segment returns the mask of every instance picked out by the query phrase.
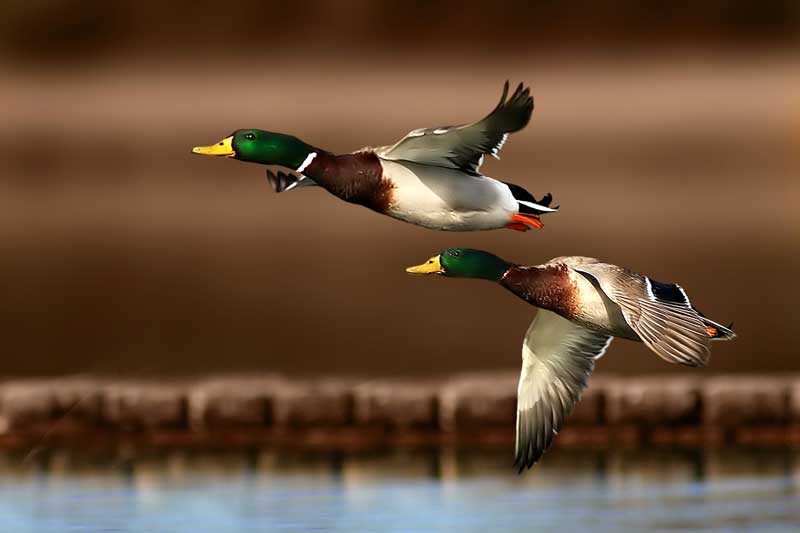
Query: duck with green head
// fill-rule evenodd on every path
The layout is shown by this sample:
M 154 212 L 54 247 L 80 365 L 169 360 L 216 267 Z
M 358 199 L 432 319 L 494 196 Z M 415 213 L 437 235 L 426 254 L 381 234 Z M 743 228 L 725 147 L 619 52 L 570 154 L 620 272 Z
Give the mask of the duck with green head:
M 438 274 L 446 277 L 480 279 L 497 283 L 539 309 L 525 336 L 522 352 L 522 370 L 518 388 L 515 464 L 522 470 L 535 464 L 549 447 L 565 419 L 578 401 L 597 360 L 603 355 L 613 336 L 641 342 L 666 361 L 691 366 L 706 366 L 712 341 L 733 339 L 736 335 L 730 328 L 708 319 L 692 305 L 685 291 L 677 284 L 659 282 L 630 270 L 587 257 L 576 256 L 555 258 L 540 266 L 522 266 L 504 260 L 488 252 L 473 249 L 451 248 L 431 258 L 423 264 L 405 269 L 411 274 Z
M 450 231 L 469 231 L 507 228 L 522 231 L 543 226 L 538 216 L 558 210 L 550 206 L 552 199 L 548 193 L 539 201 L 521 187 L 482 175 L 479 170 L 485 155 L 497 156 L 509 134 L 520 130 L 528 124 L 533 110 L 533 100 L 528 89 L 520 84 L 509 98 L 507 81 L 500 102 L 483 120 L 461 126 L 449 126 L 414 130 L 394 145 L 336 155 L 289 135 L 256 129 L 237 130 L 214 145 L 195 147 L 192 151 L 198 154 L 230 158 L 267 165 L 276 165 L 290 169 L 293 173 L 267 171 L 268 177 L 277 193 L 308 186 L 321 186 L 342 200 L 364 206 L 382 214 L 431 229 Z

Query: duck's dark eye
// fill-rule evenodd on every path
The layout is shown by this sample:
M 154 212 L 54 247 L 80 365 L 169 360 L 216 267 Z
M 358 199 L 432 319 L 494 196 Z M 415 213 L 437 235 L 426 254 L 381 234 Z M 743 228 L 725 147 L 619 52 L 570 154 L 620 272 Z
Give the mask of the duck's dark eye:
M 252 133 L 247 133 L 245 136 L 246 139 L 249 140 L 255 140 L 255 135 Z
M 455 257 L 460 257 L 462 255 L 460 251 L 453 251 L 452 250 L 451 255 Z

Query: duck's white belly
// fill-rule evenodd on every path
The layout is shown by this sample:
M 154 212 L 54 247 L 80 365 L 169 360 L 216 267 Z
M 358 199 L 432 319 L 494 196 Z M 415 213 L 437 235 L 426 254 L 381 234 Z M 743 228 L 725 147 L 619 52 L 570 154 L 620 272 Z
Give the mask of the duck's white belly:
M 492 178 L 471 176 L 456 170 L 402 161 L 392 161 L 381 159 L 384 177 L 393 183 L 392 202 L 386 214 L 411 223 L 438 230 L 453 231 L 469 231 L 501 228 L 510 222 L 511 216 L 518 212 L 518 205 L 507 186 Z

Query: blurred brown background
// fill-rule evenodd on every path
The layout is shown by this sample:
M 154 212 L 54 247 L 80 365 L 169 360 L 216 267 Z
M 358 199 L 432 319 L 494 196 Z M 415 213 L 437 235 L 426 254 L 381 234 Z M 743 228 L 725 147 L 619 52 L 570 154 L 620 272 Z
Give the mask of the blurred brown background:
M 722 322 L 734 321 L 740 339 L 717 346 L 708 372 L 800 370 L 797 339 L 800 162 L 800 4 L 794 1 L 694 2 L 375 2 L 127 2 L 20 0 L 0 3 L 0 294 L 1 374 L 14 375 L 86 372 L 165 375 L 273 370 L 296 374 L 418 375 L 517 366 L 521 340 L 535 310 L 488 283 L 408 277 L 402 269 L 452 245 L 486 248 L 514 261 L 535 264 L 561 254 L 591 255 L 682 284 L 701 311 Z M 212 143 L 240 126 L 293 133 L 313 144 L 338 152 L 391 143 L 413 128 L 474 121 L 493 107 L 505 79 L 530 83 L 537 103 L 531 126 L 510 139 L 499 161 L 487 161 L 486 174 L 526 186 L 535 196 L 550 191 L 562 208 L 539 232 L 438 233 L 404 224 L 336 200 L 320 189 L 273 195 L 261 167 L 190 155 L 190 146 Z M 601 373 L 680 372 L 633 342 L 617 341 L 600 366 Z

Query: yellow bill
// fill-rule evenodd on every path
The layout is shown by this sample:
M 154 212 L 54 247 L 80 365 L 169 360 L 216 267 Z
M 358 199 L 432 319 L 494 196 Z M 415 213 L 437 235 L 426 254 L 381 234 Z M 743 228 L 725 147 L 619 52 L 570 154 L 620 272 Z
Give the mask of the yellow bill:
M 414 274 L 443 274 L 444 270 L 440 261 L 440 255 L 432 257 L 426 262 L 419 265 L 406 268 L 406 272 Z
M 208 146 L 204 146 L 194 147 L 192 150 L 193 153 L 204 155 L 208 155 L 224 157 L 235 157 L 236 153 L 232 146 L 233 136 L 229 136 L 220 141 L 216 144 Z

